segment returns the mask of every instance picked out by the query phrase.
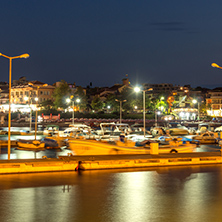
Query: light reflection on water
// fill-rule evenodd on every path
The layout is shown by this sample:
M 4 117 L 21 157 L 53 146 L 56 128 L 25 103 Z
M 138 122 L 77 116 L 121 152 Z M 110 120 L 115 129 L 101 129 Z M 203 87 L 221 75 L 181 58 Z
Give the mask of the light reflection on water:
M 34 174 L 8 175 L 2 175 L 0 183 L 0 196 L 1 200 L 0 211 L 0 220 L 3 221 L 88 221 L 140 221 L 169 222 L 188 221 L 197 222 L 222 221 L 222 213 L 221 209 L 222 195 L 221 189 L 222 185 L 222 165 L 212 165 L 210 166 L 178 167 L 160 167 L 153 169 L 96 171 L 70 172 Z

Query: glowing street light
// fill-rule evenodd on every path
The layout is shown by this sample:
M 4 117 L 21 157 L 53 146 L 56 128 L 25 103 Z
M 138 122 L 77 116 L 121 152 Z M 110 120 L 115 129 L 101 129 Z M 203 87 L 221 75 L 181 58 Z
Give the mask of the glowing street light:
M 141 90 L 143 91 L 143 119 L 144 133 L 144 138 L 146 134 L 146 122 L 145 124 L 146 119 L 145 114 L 146 114 L 145 107 L 145 93 L 146 91 L 150 91 L 154 89 L 150 88 L 146 90 Z M 135 86 L 134 91 L 138 93 L 139 91 L 140 93 L 141 89 L 138 87 L 136 87 Z
M 73 97 L 75 96 L 71 96 L 71 97 L 66 99 L 67 104 L 68 103 L 72 102 L 72 108 L 73 106 L 72 115 L 72 124 L 74 128 L 74 101 Z M 76 99 L 76 102 L 79 103 L 80 101 L 80 99 Z
M 217 64 L 216 63 L 212 63 L 211 66 L 215 68 L 219 68 L 222 69 L 222 67 L 221 67 Z
M 10 138 L 11 136 L 11 87 L 12 71 L 12 61 L 13 59 L 24 58 L 28 58 L 29 56 L 29 54 L 24 54 L 17 56 L 10 57 L 10 56 L 5 55 L 1 53 L 0 52 L 0 56 L 4 57 L 8 59 L 9 59 L 9 102 L 8 119 L 8 160 L 10 160 L 11 142 Z

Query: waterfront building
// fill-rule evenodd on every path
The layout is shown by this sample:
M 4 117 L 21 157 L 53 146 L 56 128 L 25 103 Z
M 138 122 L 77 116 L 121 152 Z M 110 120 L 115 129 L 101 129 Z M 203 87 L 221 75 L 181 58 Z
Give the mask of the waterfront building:
M 22 85 L 12 86 L 12 90 L 11 94 L 12 98 L 12 103 L 17 104 L 25 104 L 28 102 L 23 98 L 27 97 L 30 98 L 30 99 L 32 103 L 36 103 L 35 98 L 38 97 L 38 103 L 40 103 L 44 101 L 52 99 L 52 94 L 55 88 L 55 87 L 41 82 L 39 81 L 31 81 L 24 85 Z
M 4 82 L 0 82 L 0 111 L 1 109 L 1 104 L 6 104 L 8 102 L 9 98 L 9 88 L 8 83 Z
M 12 111 L 18 111 L 18 110 L 22 111 L 27 110 L 30 105 L 34 111 L 37 107 L 37 104 L 47 100 L 51 100 L 52 98 L 52 94 L 55 88 L 56 87 L 37 81 L 30 81 L 26 83 L 21 85 L 13 85 L 11 89 L 11 91 Z M 5 102 L 1 107 L 1 110 L 4 111 L 8 110 L 8 106 Z M 38 101 L 34 98 L 38 97 Z
M 209 91 L 208 90 L 208 95 L 206 99 L 206 110 L 208 115 L 211 116 L 221 117 L 222 115 L 222 88 L 216 88 L 216 89 Z

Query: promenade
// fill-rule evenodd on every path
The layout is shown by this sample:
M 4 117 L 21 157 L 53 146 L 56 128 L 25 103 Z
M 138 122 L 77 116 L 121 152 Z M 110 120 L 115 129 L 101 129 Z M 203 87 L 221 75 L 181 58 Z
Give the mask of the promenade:
M 31 159 L 15 160 L 0 160 L 0 174 L 6 174 L 42 172 L 50 172 L 84 170 L 98 170 L 107 169 L 140 168 L 153 167 L 176 166 L 192 165 L 221 164 L 222 162 L 222 157 L 221 152 L 196 152 L 194 153 L 188 153 L 166 154 L 156 155 L 144 154 L 136 155 L 132 154 L 126 155 L 105 155 L 83 156 L 61 156 L 57 159 L 53 158 Z

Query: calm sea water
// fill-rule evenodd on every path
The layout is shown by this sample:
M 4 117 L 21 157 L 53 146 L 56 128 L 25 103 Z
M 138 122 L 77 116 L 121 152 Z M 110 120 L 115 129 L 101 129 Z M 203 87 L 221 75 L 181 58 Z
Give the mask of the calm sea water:
M 159 222 L 221 222 L 222 220 L 222 165 L 213 165 L 211 166 L 177 167 L 161 167 L 153 169 L 123 170 L 111 170 L 52 173 L 21 174 L 15 175 L 1 175 L 0 186 L 0 221 L 19 222 L 42 221 L 75 222 L 127 222 L 131 221 L 142 222 L 146 221 Z

